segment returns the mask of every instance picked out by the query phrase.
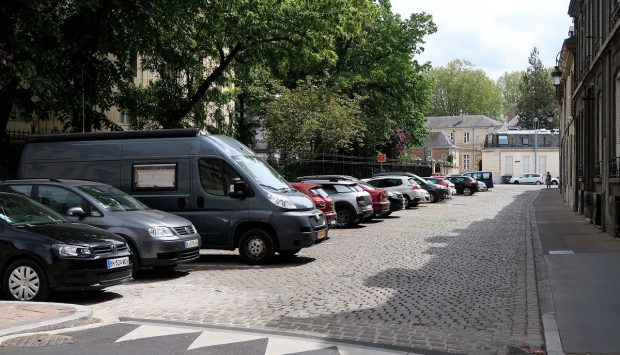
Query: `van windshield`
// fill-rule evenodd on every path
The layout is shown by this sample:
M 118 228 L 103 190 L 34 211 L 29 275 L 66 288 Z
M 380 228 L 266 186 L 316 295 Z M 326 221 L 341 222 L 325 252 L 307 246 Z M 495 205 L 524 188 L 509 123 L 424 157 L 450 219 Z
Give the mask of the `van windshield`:
M 145 210 L 149 209 L 148 207 L 129 195 L 113 187 L 105 185 L 83 185 L 77 187 L 79 189 L 93 198 L 99 203 L 101 207 L 109 211 L 116 212 Z
M 284 191 L 292 189 L 285 179 L 269 165 L 260 158 L 255 156 L 248 156 L 239 155 L 231 157 L 243 168 L 245 173 L 251 176 L 258 183 L 262 186 L 277 191 Z

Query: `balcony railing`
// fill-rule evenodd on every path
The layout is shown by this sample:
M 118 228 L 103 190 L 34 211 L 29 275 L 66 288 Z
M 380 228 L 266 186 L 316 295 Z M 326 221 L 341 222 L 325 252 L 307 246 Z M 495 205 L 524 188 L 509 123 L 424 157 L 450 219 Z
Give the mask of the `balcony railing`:
M 611 31 L 616 23 L 620 18 L 620 2 L 618 2 L 617 1 L 616 6 L 610 17 L 610 28 L 609 30 Z
M 609 177 L 612 178 L 620 178 L 620 157 L 616 157 L 611 159 L 610 158 L 609 171 Z
M 602 176 L 602 171 L 603 161 L 598 161 L 594 162 L 594 171 L 593 169 L 594 178 L 599 178 L 599 180 Z

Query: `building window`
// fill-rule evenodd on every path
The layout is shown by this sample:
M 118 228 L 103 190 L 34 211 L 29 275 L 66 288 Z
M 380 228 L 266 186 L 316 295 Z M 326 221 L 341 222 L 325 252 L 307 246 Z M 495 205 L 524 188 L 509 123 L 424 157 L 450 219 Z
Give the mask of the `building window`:
M 470 133 L 468 132 L 464 132 L 463 141 L 464 145 L 465 144 L 469 143 L 470 139 Z
M 450 134 L 450 142 L 453 144 L 455 144 L 455 133 L 453 130 Z
M 470 170 L 470 155 L 466 154 L 463 157 L 463 166 L 465 170 Z
M 522 145 L 527 146 L 529 145 L 529 137 L 523 137 L 522 140 Z
M 127 111 L 122 111 L 120 117 L 120 123 L 123 124 L 128 124 L 130 123 L 130 119 L 129 115 Z
M 508 136 L 506 135 L 501 135 L 499 136 L 498 137 L 498 144 L 501 145 L 508 145 Z

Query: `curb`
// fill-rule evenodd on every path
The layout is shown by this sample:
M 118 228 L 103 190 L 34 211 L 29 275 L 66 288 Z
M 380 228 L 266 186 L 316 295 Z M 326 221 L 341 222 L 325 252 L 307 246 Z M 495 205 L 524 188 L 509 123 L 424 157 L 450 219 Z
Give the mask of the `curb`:
M 546 355 L 564 355 L 556 319 L 555 314 L 555 305 L 550 281 L 548 277 L 548 273 L 543 251 L 542 244 L 536 221 L 535 211 L 533 207 L 534 200 L 529 206 L 529 222 L 531 231 L 534 253 L 537 286 L 539 293 L 539 302 L 544 336 Z
M 6 329 L 0 330 L 0 337 L 22 333 L 28 333 L 53 330 L 72 327 L 89 324 L 93 322 L 93 310 L 84 306 L 69 304 L 46 302 L 37 302 L 36 305 L 47 305 L 57 307 L 73 308 L 74 310 L 73 314 L 59 318 L 13 327 Z M 2 305 L 23 305 L 25 302 L 15 301 L 3 301 Z

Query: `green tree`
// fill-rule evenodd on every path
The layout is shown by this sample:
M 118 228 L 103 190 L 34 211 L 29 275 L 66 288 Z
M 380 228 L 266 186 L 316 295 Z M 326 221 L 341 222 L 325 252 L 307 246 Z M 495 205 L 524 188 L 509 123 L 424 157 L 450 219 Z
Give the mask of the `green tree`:
M 17 106 L 25 118 L 35 117 L 45 120 L 51 117 L 65 121 L 65 128 L 69 130 L 81 130 L 84 122 L 86 129 L 106 127 L 112 129 L 119 128 L 105 118 L 104 112 L 115 103 L 115 86 L 131 77 L 131 69 L 126 65 L 131 56 L 132 36 L 128 30 L 136 21 L 136 14 L 144 10 L 132 2 L 105 2 L 85 0 L 63 1 L 6 0 L 0 3 L 0 92 L 0 131 L 3 135 L 13 106 Z
M 434 92 L 432 106 L 430 114 L 434 116 L 455 116 L 463 112 L 474 115 L 485 115 L 492 118 L 501 118 L 504 104 L 500 90 L 497 84 L 487 76 L 483 70 L 477 68 L 470 62 L 457 59 L 449 63 L 444 67 L 433 68 L 431 74 L 434 84 Z
M 510 72 L 506 72 L 498 79 L 497 84 L 500 90 L 505 105 L 502 112 L 507 113 L 512 107 L 516 107 L 521 100 L 521 88 L 523 81 L 523 77 L 525 73 L 522 71 L 514 71 Z
M 526 72 L 523 76 L 523 81 L 520 87 L 520 100 L 518 103 L 518 109 L 520 117 L 520 124 L 522 128 L 529 128 L 533 127 L 532 122 L 533 118 L 538 118 L 540 123 L 540 128 L 557 128 L 558 124 L 558 119 L 556 111 L 557 105 L 554 98 L 555 90 L 549 68 L 544 67 L 539 57 L 538 49 L 534 47 L 528 60 L 529 65 Z M 554 118 L 551 120 L 547 119 Z
M 362 145 L 364 141 L 365 128 L 360 118 L 361 114 L 359 97 L 349 98 L 326 86 L 324 82 L 307 80 L 298 83 L 296 89 L 289 89 L 281 85 L 274 85 L 272 100 L 265 105 L 265 127 L 267 131 L 267 138 L 271 147 L 279 150 L 285 155 L 295 155 L 314 151 L 333 152 L 349 149 L 355 144 Z

